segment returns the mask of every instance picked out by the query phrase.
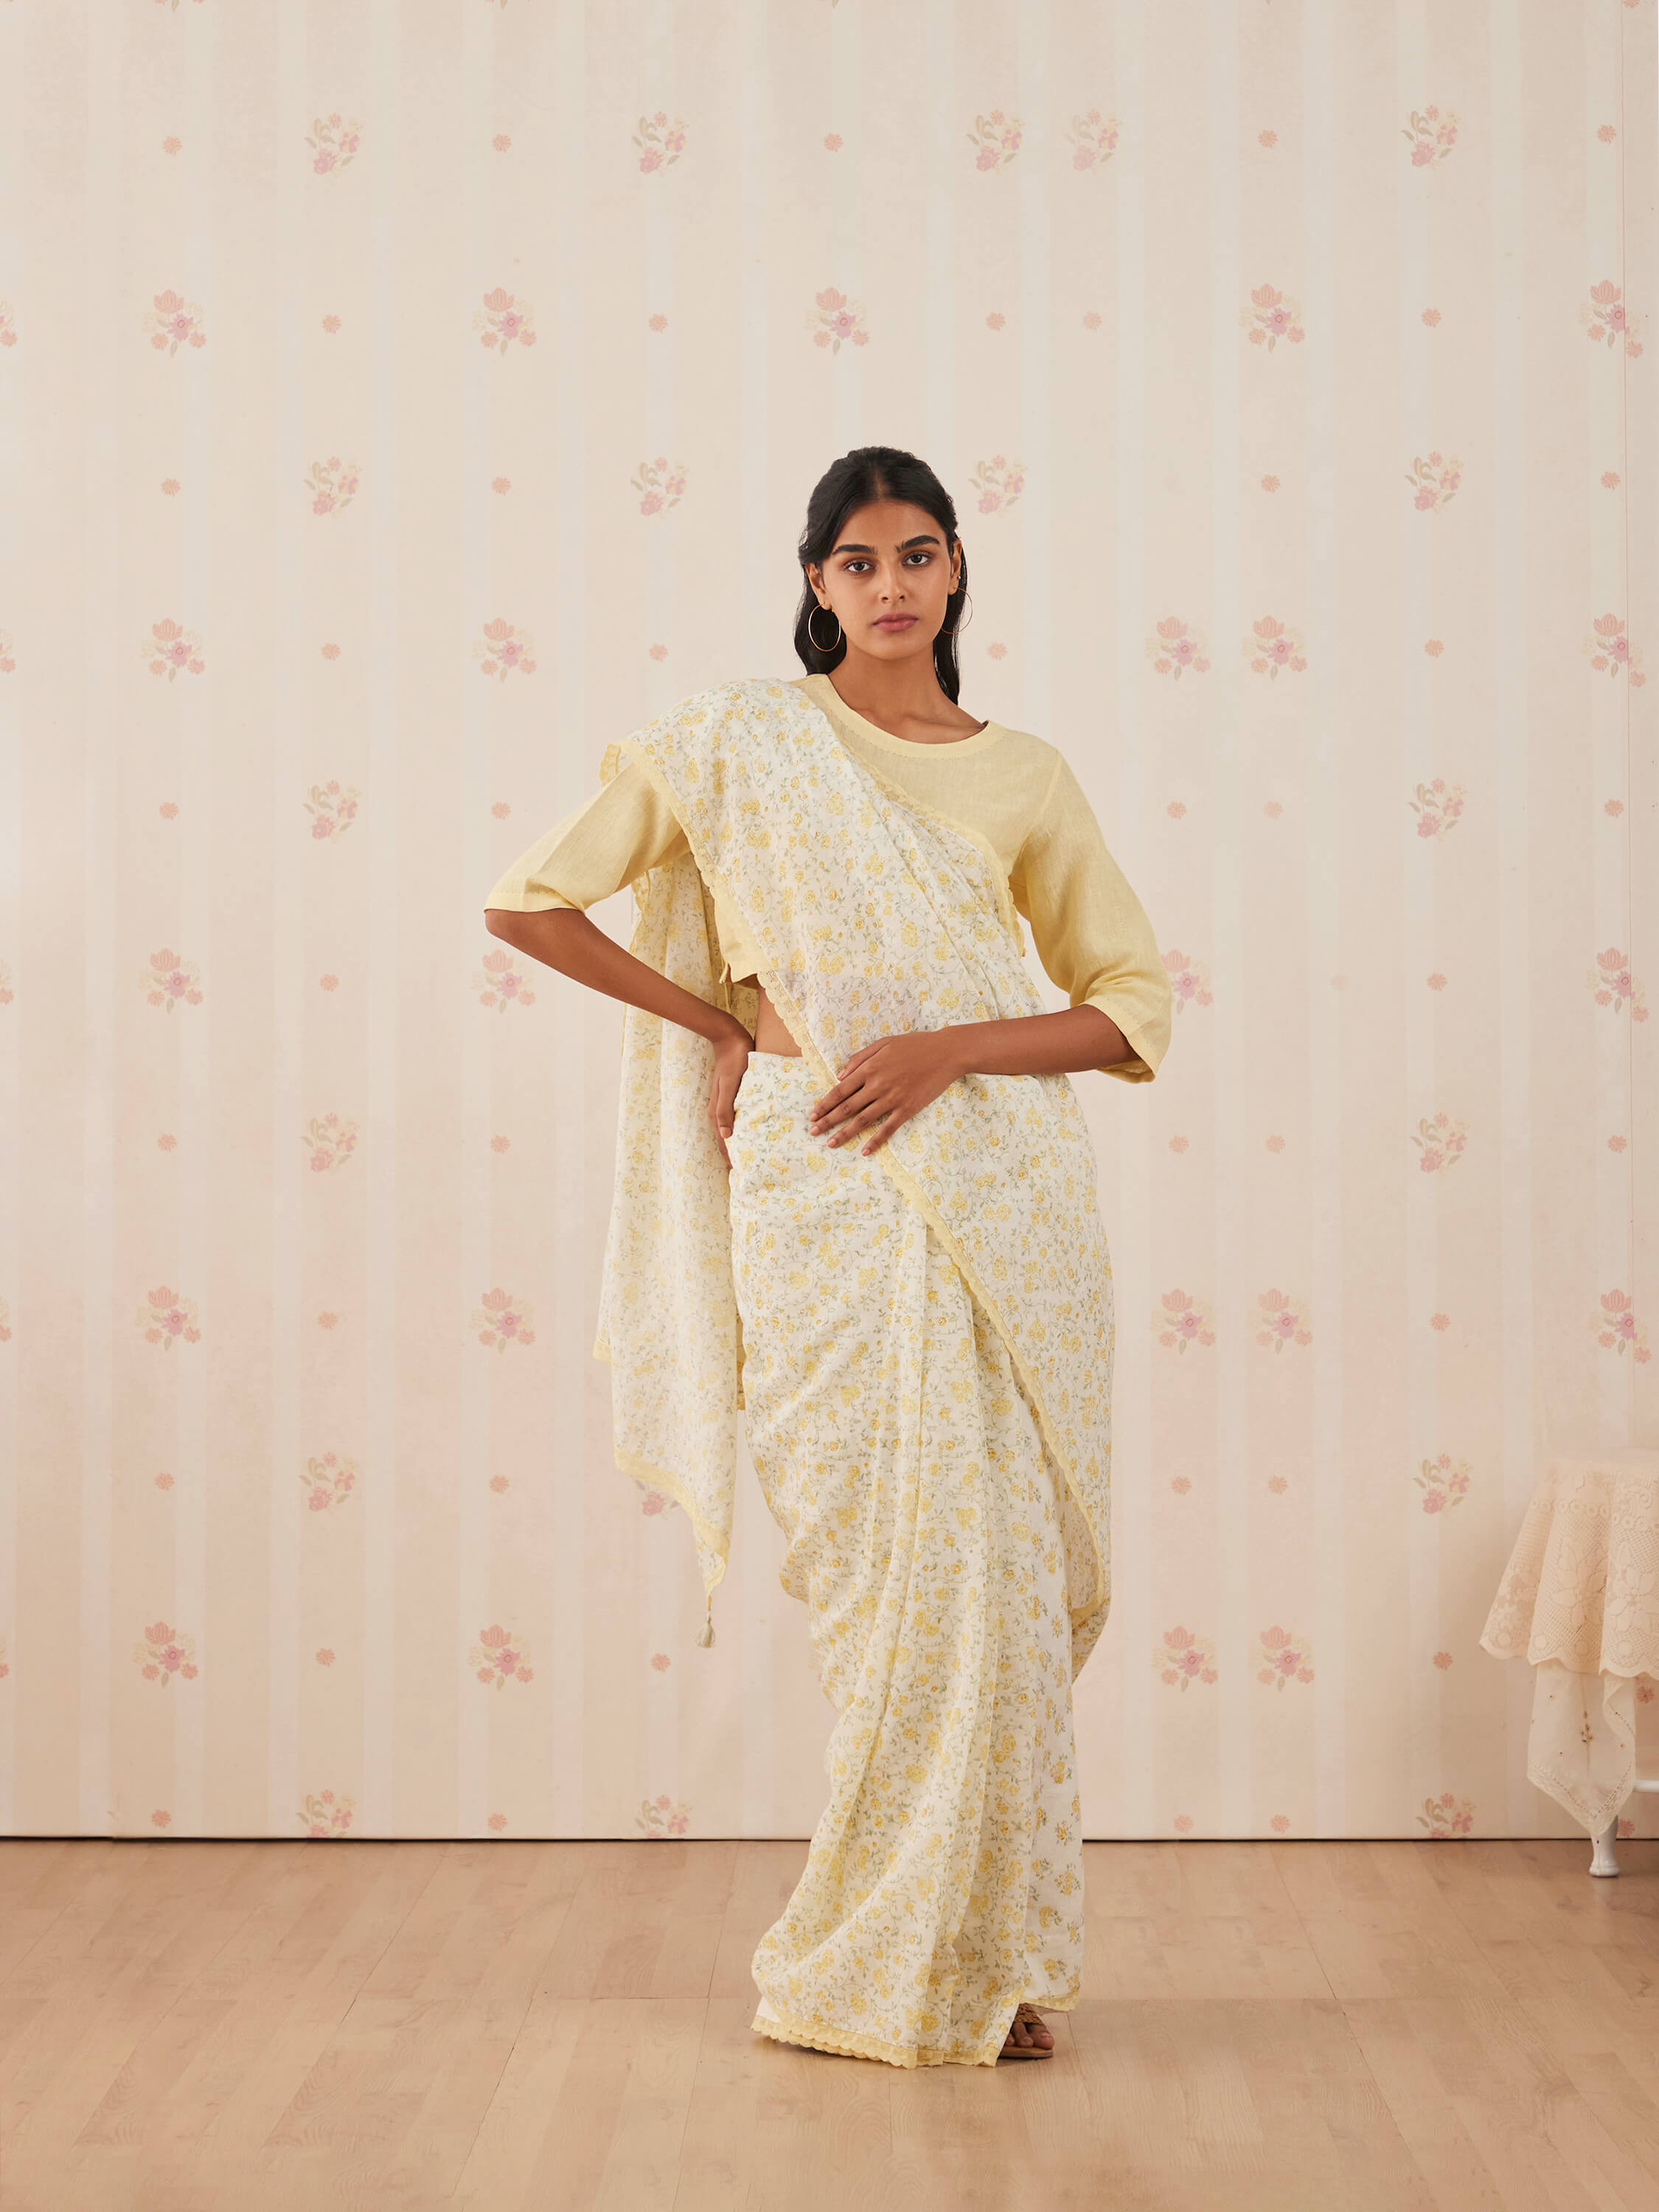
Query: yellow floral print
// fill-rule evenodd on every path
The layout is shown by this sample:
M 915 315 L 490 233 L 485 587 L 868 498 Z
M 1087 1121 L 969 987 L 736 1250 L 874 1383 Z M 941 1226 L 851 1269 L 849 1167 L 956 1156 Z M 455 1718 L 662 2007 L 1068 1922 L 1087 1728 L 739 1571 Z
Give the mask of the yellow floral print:
M 822 1682 L 839 1715 L 825 1757 L 831 1792 L 799 1887 L 754 1954 L 758 2031 L 780 2039 L 908 2065 L 994 2062 L 1021 1998 L 1066 2009 L 1077 2002 L 1083 1937 L 1081 1840 L 1073 1733 L 1072 1650 L 1057 1471 L 1002 1341 L 932 1231 L 872 1158 L 809 1138 L 805 1123 L 820 1085 L 805 1060 L 754 1054 L 738 1096 L 731 1185 L 734 1274 L 744 1334 L 745 1430 L 764 1496 L 787 1541 L 782 1588 L 805 1602 Z
M 1074 1770 L 1071 1686 L 1108 1617 L 1113 1295 L 1087 1128 L 1065 1077 L 963 1077 L 872 1158 L 808 1141 L 805 1112 L 851 1052 L 880 1035 L 1041 1012 L 999 866 L 975 837 L 896 793 L 845 748 L 823 712 L 792 686 L 759 680 L 714 686 L 611 750 L 604 774 L 635 760 L 668 796 L 690 849 L 641 880 L 635 953 L 708 1001 L 722 996 L 713 891 L 741 915 L 760 954 L 759 980 L 803 1049 L 799 1060 L 754 1054 L 739 1092 L 730 1181 L 705 1116 L 711 1048 L 685 1029 L 628 1012 L 616 1181 L 596 1350 L 611 1361 L 617 1464 L 685 1508 L 711 1595 L 729 1552 L 739 1405 L 764 1494 L 788 1541 L 784 1587 L 806 1602 L 821 1680 L 838 1714 L 826 1761 L 831 1791 L 800 1885 L 754 1956 L 762 2033 L 902 2065 L 994 2063 L 1018 2001 L 1073 2004 L 1082 1945 L 1081 1811 Z

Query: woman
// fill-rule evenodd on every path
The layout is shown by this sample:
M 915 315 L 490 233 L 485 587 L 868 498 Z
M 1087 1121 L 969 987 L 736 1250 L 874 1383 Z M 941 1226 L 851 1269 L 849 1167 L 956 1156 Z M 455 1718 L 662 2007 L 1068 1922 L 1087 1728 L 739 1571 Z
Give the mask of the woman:
M 788 1540 L 782 1586 L 805 1602 L 823 1684 L 839 1714 L 825 1758 L 832 1790 L 799 1885 L 755 1954 L 758 2033 L 904 2066 L 1048 2056 L 1054 2041 L 1038 2011 L 1076 2003 L 1082 1946 L 1082 1863 L 1070 1689 L 1108 1612 L 1112 1292 L 1088 1138 L 1066 1071 L 1152 1080 L 1170 1037 L 1170 985 L 1145 913 L 1111 859 L 1079 785 L 1053 746 L 962 710 L 955 639 L 967 578 L 953 505 L 932 471 L 907 452 L 872 447 L 843 456 L 814 489 L 798 554 L 805 582 L 794 638 L 804 678 L 720 684 L 687 700 L 606 754 L 599 794 L 518 860 L 489 893 L 488 927 L 521 951 L 628 1005 L 617 1170 L 597 1349 L 611 1361 L 617 1462 L 685 1507 L 711 1597 L 728 1548 L 738 1406 L 768 1505 Z M 641 908 L 630 953 L 598 931 L 582 909 L 631 881 Z M 1024 969 L 1018 914 L 1070 1008 L 1048 1013 Z

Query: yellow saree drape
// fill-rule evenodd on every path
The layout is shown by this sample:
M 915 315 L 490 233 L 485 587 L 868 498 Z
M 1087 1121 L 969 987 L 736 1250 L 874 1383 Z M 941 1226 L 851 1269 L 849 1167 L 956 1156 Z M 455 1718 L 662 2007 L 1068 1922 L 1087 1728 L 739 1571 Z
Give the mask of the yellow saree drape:
M 757 1471 L 789 1545 L 784 1586 L 805 1600 L 826 1687 L 840 1714 L 826 1759 L 832 1793 L 799 1887 L 755 1954 L 761 2033 L 904 2064 L 994 2062 L 1018 1999 L 1074 2002 L 1081 1944 L 1081 1863 L 1069 1692 L 1109 1610 L 1112 1285 L 1086 1130 L 1066 1078 L 964 1077 L 868 1160 L 806 1139 L 805 1110 L 852 1050 L 881 1034 L 1041 1012 L 995 860 L 955 825 L 926 817 L 850 756 L 820 710 L 784 685 L 758 680 L 714 686 L 635 734 L 622 748 L 665 789 L 691 850 L 644 883 L 634 951 L 706 998 L 718 996 L 707 887 L 741 912 L 763 955 L 759 978 L 803 1050 L 799 1062 L 755 1055 L 740 1091 L 730 1187 L 704 1117 L 709 1057 L 701 1039 L 629 1010 L 625 1031 L 623 1111 L 598 1349 L 611 1360 L 618 1462 L 686 1507 L 711 1595 L 729 1549 L 739 1378 Z

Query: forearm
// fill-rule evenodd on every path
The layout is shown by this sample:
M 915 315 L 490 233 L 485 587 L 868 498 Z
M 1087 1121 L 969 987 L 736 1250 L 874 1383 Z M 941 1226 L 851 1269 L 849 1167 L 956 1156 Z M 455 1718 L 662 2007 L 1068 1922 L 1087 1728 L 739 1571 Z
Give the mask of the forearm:
M 672 1022 L 714 1042 L 728 1036 L 735 1025 L 735 1017 L 672 982 L 618 945 L 577 908 L 557 908 L 527 914 L 504 908 L 487 908 L 486 927 L 519 951 L 588 988 Z
M 1097 1006 L 1085 1004 L 1057 1012 L 980 1023 L 953 1024 L 945 1032 L 962 1074 L 1040 1074 L 1092 1069 L 1134 1057 L 1133 1050 L 1117 1025 Z

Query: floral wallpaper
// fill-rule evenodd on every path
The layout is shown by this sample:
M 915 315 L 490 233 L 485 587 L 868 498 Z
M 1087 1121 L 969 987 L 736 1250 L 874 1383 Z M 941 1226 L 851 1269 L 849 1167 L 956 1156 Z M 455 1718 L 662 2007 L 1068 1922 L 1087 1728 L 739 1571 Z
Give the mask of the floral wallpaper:
M 952 489 L 970 570 L 963 703 L 1061 747 L 1158 931 L 1177 1013 L 1155 1085 L 1077 1079 L 1097 1146 L 1117 1294 L 1114 1617 L 1077 1687 L 1082 1793 L 1090 1836 L 1473 1836 L 1567 1832 L 1524 1775 L 1530 1684 L 1477 1641 L 1537 1472 L 1552 1455 L 1656 1442 L 1655 971 L 1656 155 L 1655 0 L 1240 1 L 1193 15 L 1144 0 L 862 1 L 356 0 L 249 9 L 220 0 L 6 0 L 0 66 L 13 208 L 0 269 L 6 532 L 0 541 L 0 1829 L 141 1835 L 806 1836 L 817 1816 L 830 1714 L 750 1474 L 710 1649 L 682 1516 L 613 1468 L 605 1372 L 590 1356 L 610 1187 L 620 1016 L 487 935 L 483 901 L 506 862 L 594 787 L 606 744 L 720 678 L 793 672 L 793 547 L 814 478 L 853 444 L 910 445 Z

